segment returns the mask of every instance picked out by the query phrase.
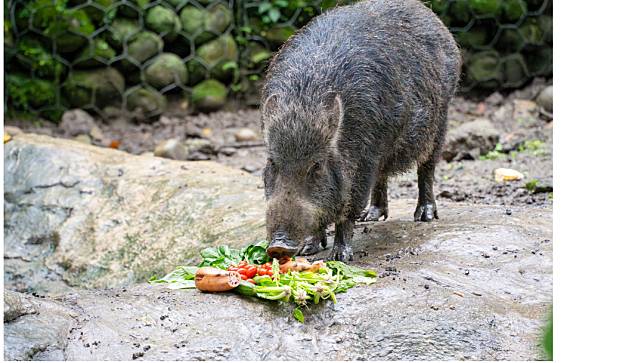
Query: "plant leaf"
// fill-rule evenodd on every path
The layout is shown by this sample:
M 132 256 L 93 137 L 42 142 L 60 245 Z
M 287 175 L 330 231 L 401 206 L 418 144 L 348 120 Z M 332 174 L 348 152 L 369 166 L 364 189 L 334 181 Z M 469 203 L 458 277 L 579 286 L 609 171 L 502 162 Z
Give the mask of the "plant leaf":
M 301 323 L 304 323 L 304 315 L 300 308 L 298 307 L 296 307 L 293 311 L 293 317 L 298 321 Z

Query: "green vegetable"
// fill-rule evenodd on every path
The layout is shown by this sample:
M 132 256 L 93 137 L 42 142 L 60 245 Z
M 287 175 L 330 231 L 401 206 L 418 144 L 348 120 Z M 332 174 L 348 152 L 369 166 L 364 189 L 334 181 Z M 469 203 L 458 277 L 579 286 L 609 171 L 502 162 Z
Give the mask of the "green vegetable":
M 199 267 L 209 266 L 219 268 L 225 270 L 232 264 L 237 264 L 243 260 L 247 261 L 254 264 L 260 264 L 270 261 L 266 251 L 268 245 L 268 241 L 261 241 L 254 245 L 252 243 L 243 250 L 233 249 L 225 245 L 217 247 L 212 247 L 202 250 L 200 254 L 203 260 L 198 266 Z
M 293 313 L 294 318 L 300 322 L 304 322 L 304 314 L 300 308 L 310 303 L 317 304 L 322 300 L 329 299 L 335 303 L 337 302 L 335 294 L 345 292 L 350 288 L 360 284 L 366 285 L 374 283 L 377 275 L 375 271 L 366 270 L 337 261 L 329 261 L 316 272 L 306 271 L 290 271 L 284 274 L 279 274 L 280 266 L 277 259 L 273 259 L 272 264 L 273 277 L 256 275 L 253 279 L 254 284 L 243 280 L 233 291 L 245 296 L 255 297 L 267 300 L 289 302 L 295 303 L 296 307 Z M 231 264 L 237 264 L 243 260 L 256 264 L 266 263 L 269 259 L 266 250 L 268 241 L 262 241 L 255 244 L 251 244 L 242 250 L 233 249 L 227 246 L 222 246 L 207 248 L 201 251 L 202 261 L 197 267 L 181 266 L 160 279 L 153 277 L 149 282 L 154 284 L 161 283 L 167 283 L 170 289 L 194 288 L 194 277 L 198 267 L 210 266 L 226 270 Z
M 302 323 L 304 322 L 304 316 L 300 308 L 298 307 L 296 307 L 293 311 L 293 315 L 295 319 Z
M 163 283 L 167 283 L 169 288 L 174 289 L 195 288 L 194 278 L 198 267 L 192 266 L 179 266 L 173 271 L 161 278 L 156 278 L 154 275 L 149 281 L 149 283 L 154 284 Z

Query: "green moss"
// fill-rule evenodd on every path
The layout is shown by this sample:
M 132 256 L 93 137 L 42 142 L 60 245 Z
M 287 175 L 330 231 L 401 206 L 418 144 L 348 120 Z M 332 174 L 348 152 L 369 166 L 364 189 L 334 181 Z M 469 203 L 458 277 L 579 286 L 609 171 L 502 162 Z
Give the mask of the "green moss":
M 198 84 L 193 90 L 191 96 L 191 101 L 196 108 L 203 111 L 211 111 L 216 110 L 223 106 L 225 103 L 228 91 L 225 85 L 215 80 L 207 80 Z
M 179 18 L 173 10 L 161 5 L 157 5 L 148 10 L 145 19 L 146 27 L 154 31 L 165 39 L 171 41 L 175 39 L 177 35 L 181 30 L 182 26 Z
M 64 84 L 63 89 L 71 105 L 75 107 L 86 107 L 92 105 L 100 107 L 120 103 L 122 95 L 124 91 L 125 83 L 124 79 L 120 73 L 114 68 L 99 69 L 84 71 L 75 71 L 70 74 Z
M 162 53 L 151 62 L 144 72 L 144 77 L 146 82 L 153 87 L 160 89 L 169 85 L 176 84 L 185 84 L 188 80 L 188 72 L 186 66 L 180 57 L 171 53 Z
M 136 90 L 127 90 L 128 95 L 126 98 L 126 105 L 129 111 L 133 111 L 138 110 L 143 113 L 143 116 L 147 118 L 158 116 L 166 110 L 167 102 L 165 96 L 153 89 L 149 88 L 137 88 Z
M 108 41 L 114 47 L 120 50 L 128 39 L 142 30 L 138 22 L 135 20 L 120 18 L 116 18 L 109 24 Z
M 75 66 L 82 68 L 87 68 L 107 65 L 111 59 L 113 59 L 116 55 L 116 51 L 104 40 L 99 38 L 91 41 L 82 51 L 75 61 Z

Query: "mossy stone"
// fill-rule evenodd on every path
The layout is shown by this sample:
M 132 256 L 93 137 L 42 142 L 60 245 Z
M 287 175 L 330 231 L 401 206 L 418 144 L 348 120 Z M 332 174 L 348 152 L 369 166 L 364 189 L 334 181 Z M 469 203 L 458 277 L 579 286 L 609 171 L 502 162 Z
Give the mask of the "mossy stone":
M 201 111 L 213 111 L 219 109 L 225 104 L 228 91 L 225 85 L 216 80 L 205 80 L 194 87 L 191 96 L 191 101 L 195 108 Z

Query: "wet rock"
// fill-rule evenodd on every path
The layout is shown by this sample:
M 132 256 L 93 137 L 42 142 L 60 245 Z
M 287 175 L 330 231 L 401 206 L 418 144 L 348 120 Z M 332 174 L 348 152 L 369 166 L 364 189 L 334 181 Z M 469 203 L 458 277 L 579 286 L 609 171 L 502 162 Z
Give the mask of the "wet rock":
M 155 148 L 154 153 L 155 156 L 169 159 L 178 160 L 186 160 L 188 155 L 188 150 L 184 144 L 180 140 L 176 139 L 170 139 L 162 142 Z
M 448 162 L 466 159 L 476 159 L 480 156 L 494 149 L 496 145 L 499 141 L 500 135 L 498 131 L 488 119 L 482 118 L 471 122 L 465 123 L 455 129 L 448 131 L 445 144 L 443 151 L 443 158 Z
M 498 168 L 494 170 L 494 178 L 496 182 L 513 181 L 520 180 L 524 178 L 524 175 L 520 172 L 512 169 L 506 168 Z
M 4 331 L 4 360 L 64 360 L 64 350 L 67 344 L 67 337 L 74 323 L 76 314 L 71 309 L 53 301 L 35 298 L 30 296 L 5 290 L 5 311 L 7 295 L 12 303 L 18 301 L 29 311 L 9 321 L 5 320 Z
M 256 132 L 251 129 L 247 128 L 242 128 L 235 132 L 234 136 L 236 141 L 239 142 L 257 141 L 259 138 Z
M 22 294 L 16 292 L 4 290 L 4 323 L 10 322 L 14 320 L 23 315 L 32 314 L 36 313 L 35 307 L 28 301 L 24 298 Z
M 96 126 L 95 122 L 92 116 L 82 109 L 74 109 L 65 112 L 62 117 L 61 123 L 59 127 L 67 137 L 74 137 L 80 135 L 85 135 L 90 134 L 91 130 Z
M 114 150 L 86 145 L 72 141 L 31 134 L 21 134 L 5 145 L 4 241 L 5 287 L 22 291 L 54 292 L 67 290 L 72 286 L 96 287 L 118 286 L 135 281 L 146 281 L 150 276 L 165 272 L 178 262 L 197 258 L 200 249 L 212 244 L 227 244 L 240 246 L 265 237 L 263 191 L 256 189 L 260 181 L 241 171 L 228 168 L 211 161 L 183 163 L 155 157 L 137 156 Z
M 552 113 L 553 111 L 553 86 L 549 86 L 545 88 L 544 88 L 539 94 L 536 99 L 536 103 L 540 106 L 544 108 L 547 112 Z
M 294 360 L 310 358 L 316 351 L 324 355 L 319 358 L 335 360 L 373 359 L 398 360 L 451 360 L 468 358 L 474 360 L 536 360 L 540 358 L 538 345 L 543 319 L 547 315 L 552 297 L 552 243 L 540 246 L 543 255 L 532 254 L 534 240 L 551 239 L 551 209 L 540 210 L 540 219 L 524 207 L 517 207 L 511 219 L 502 215 L 506 207 L 439 203 L 442 223 L 434 225 L 414 223 L 410 215 L 416 200 L 391 200 L 389 221 L 373 225 L 369 234 L 355 233 L 355 249 L 370 252 L 354 264 L 374 269 L 385 277 L 369 287 L 357 287 L 337 296 L 337 305 L 330 302 L 307 306 L 304 326 L 292 319 L 292 305 L 263 303 L 234 294 L 204 294 L 194 290 L 168 290 L 161 287 L 142 284 L 123 289 L 75 292 L 73 305 L 78 314 L 75 325 L 67 333 L 68 343 L 64 351 L 67 360 L 130 360 L 134 354 L 145 352 L 145 360 Z M 490 252 L 491 258 L 482 258 L 478 246 L 491 247 L 490 243 L 500 251 L 513 251 L 509 256 Z M 252 340 L 245 338 L 249 327 L 254 331 Z M 415 254 L 400 254 L 403 245 Z M 516 278 L 520 268 L 528 278 Z M 387 262 L 387 256 L 400 256 Z M 183 261 L 176 255 L 175 264 Z M 146 351 L 146 342 L 153 342 Z

